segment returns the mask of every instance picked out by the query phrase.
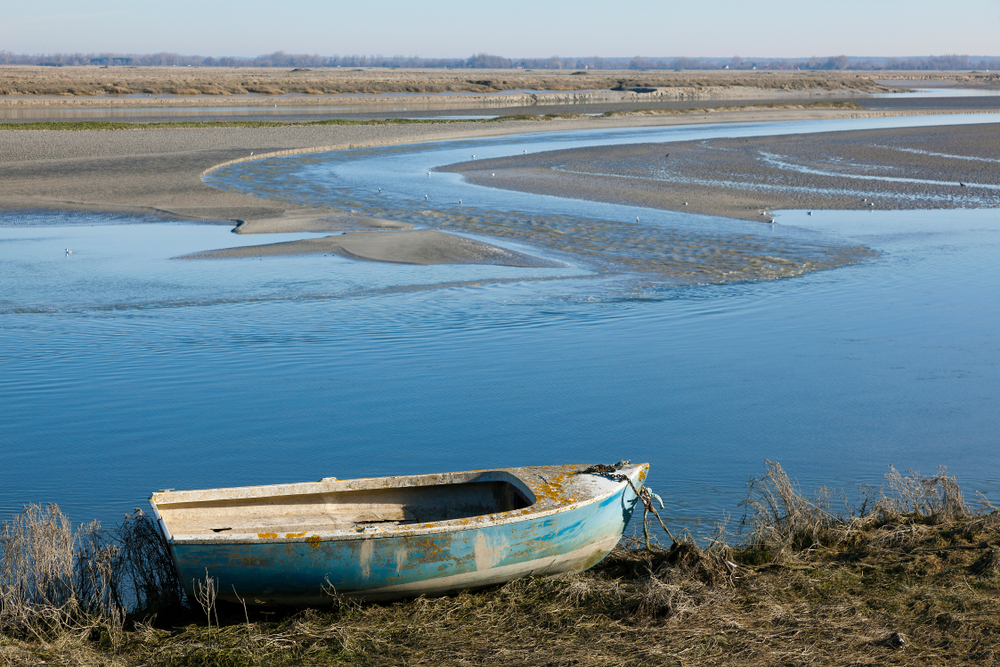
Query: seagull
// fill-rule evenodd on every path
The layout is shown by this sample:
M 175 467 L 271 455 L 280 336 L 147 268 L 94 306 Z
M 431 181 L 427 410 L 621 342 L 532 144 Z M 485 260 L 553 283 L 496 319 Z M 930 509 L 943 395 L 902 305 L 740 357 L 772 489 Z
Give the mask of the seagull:
M 253 151 L 251 151 L 250 154 L 251 157 L 253 155 Z
M 807 215 L 811 216 L 813 214 L 811 213 L 813 212 L 809 211 L 808 210 Z
M 379 186 L 378 191 L 380 194 L 382 191 L 382 190 Z
M 429 177 L 431 176 L 431 172 L 429 170 L 427 173 L 428 178 Z
M 684 202 L 683 205 L 686 206 L 688 205 L 688 202 Z
M 472 156 L 471 156 L 473 160 L 477 158 L 476 157 L 474 153 Z
M 68 255 L 73 253 L 73 251 L 72 250 L 67 248 L 65 251 L 66 254 Z
M 428 200 L 428 195 L 425 194 L 425 201 Z
M 495 173 L 491 173 L 491 176 L 494 177 L 495 177 Z
M 460 206 L 462 203 L 463 203 L 461 198 L 459 201 Z
M 637 215 L 636 220 L 637 223 L 638 221 L 639 223 L 640 219 Z

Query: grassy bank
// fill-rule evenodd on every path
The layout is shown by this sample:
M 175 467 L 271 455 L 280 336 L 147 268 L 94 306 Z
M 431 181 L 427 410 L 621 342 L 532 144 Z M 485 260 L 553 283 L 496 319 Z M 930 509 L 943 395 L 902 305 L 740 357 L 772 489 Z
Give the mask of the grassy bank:
M 777 464 L 769 463 L 765 474 L 749 482 L 744 518 L 734 535 L 721 528 L 715 539 L 700 548 L 690 541 L 646 549 L 641 540 L 627 539 L 594 570 L 567 578 L 517 580 L 502 587 L 449 597 L 370 606 L 333 596 L 328 609 L 287 611 L 213 605 L 209 594 L 196 601 L 183 600 L 164 563 L 148 519 L 136 514 L 108 536 L 91 525 L 76 529 L 74 563 L 56 586 L 52 562 L 65 562 L 68 526 L 55 508 L 31 508 L 4 526 L 0 664 L 191 665 L 349 664 L 466 665 L 491 664 L 537 665 L 996 664 L 1000 649 L 1000 512 L 987 502 L 970 508 L 954 479 L 942 472 L 930 477 L 890 473 L 883 489 L 868 489 L 851 505 L 825 490 L 810 498 L 801 493 Z M 35 541 L 34 560 L 14 557 Z
M 827 91 L 855 90 L 885 92 L 892 90 L 879 81 L 893 75 L 887 72 L 867 73 L 832 71 L 763 71 L 575 70 L 468 69 L 324 68 L 126 67 L 101 68 L 89 66 L 51 67 L 35 66 L 0 66 L 0 96 L 49 96 L 67 98 L 101 95 L 116 98 L 140 95 L 162 95 L 218 97 L 251 96 L 272 97 L 286 95 L 308 96 L 353 94 L 378 95 L 382 94 L 497 93 L 528 90 L 549 91 L 625 90 L 633 88 L 683 88 L 695 91 L 713 87 L 748 88 L 778 92 Z M 924 73 L 936 80 L 990 81 L 989 74 Z

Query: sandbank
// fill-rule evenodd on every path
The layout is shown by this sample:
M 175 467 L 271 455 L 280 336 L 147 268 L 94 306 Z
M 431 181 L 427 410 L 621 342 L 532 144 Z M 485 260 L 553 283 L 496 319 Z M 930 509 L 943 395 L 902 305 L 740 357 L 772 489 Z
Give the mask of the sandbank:
M 315 254 L 332 254 L 351 259 L 423 265 L 444 264 L 478 264 L 541 268 L 561 266 L 559 264 L 460 236 L 430 229 L 408 231 L 350 232 L 318 238 L 252 246 L 242 246 L 184 256 L 179 259 L 225 259 L 288 256 Z

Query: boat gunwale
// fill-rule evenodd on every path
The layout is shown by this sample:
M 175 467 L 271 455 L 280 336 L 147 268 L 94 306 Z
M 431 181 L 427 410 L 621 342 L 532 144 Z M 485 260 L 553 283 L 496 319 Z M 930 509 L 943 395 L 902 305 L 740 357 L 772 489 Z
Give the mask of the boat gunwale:
M 528 484 L 508 469 L 490 469 L 454 472 L 342 479 L 330 477 L 317 481 L 226 487 L 198 490 L 167 490 L 155 492 L 151 495 L 151 502 L 167 493 L 175 497 L 169 504 L 210 502 L 220 500 L 251 500 L 294 495 L 306 495 L 329 492 L 371 491 L 388 489 L 443 485 L 459 485 L 478 482 L 510 482 L 512 477 L 523 493 L 532 493 Z M 468 479 L 434 483 L 434 479 L 469 475 Z M 479 479 L 475 476 L 502 473 L 506 479 Z M 403 479 L 418 481 L 418 483 L 397 483 Z M 323 485 L 323 489 L 316 489 L 318 485 Z M 234 492 L 240 492 L 240 496 L 234 496 Z M 432 483 L 423 483 L 425 479 Z
M 254 487 L 232 487 L 205 490 L 221 493 L 234 490 L 265 489 L 313 488 L 318 484 L 342 482 L 373 482 L 406 478 L 438 478 L 455 475 L 472 475 L 484 473 L 504 473 L 518 482 L 517 487 L 525 487 L 536 498 L 530 506 L 518 509 L 433 522 L 394 525 L 389 527 L 374 526 L 369 528 L 288 533 L 282 536 L 275 533 L 171 534 L 156 504 L 156 498 L 163 493 L 198 493 L 198 491 L 184 492 L 159 492 L 152 495 L 149 501 L 161 530 L 168 543 L 172 545 L 270 544 L 342 542 L 356 540 L 385 539 L 473 531 L 488 526 L 500 526 L 538 520 L 601 502 L 621 492 L 629 483 L 625 480 L 614 480 L 601 473 L 587 473 L 615 483 L 611 488 L 581 500 L 561 501 L 549 497 L 547 504 L 541 502 L 532 484 L 518 476 L 513 470 L 525 471 L 563 469 L 564 473 L 573 468 L 572 474 L 582 474 L 587 467 L 582 465 L 571 466 L 536 466 L 403 476 L 371 478 L 269 485 Z M 649 467 L 646 463 L 625 465 L 615 473 L 625 475 L 634 484 L 642 482 Z M 411 487 L 415 484 L 390 486 L 367 486 L 360 490 Z M 241 499 L 277 497 L 273 495 L 246 496 Z M 497 479 L 476 481 L 511 481 Z

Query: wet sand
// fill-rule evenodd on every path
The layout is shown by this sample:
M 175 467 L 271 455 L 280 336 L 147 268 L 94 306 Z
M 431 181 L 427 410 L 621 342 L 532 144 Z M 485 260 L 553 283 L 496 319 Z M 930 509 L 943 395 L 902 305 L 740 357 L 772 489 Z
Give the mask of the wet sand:
M 402 229 L 401 223 L 338 210 L 289 209 L 275 202 L 213 188 L 203 183 L 203 175 L 220 166 L 276 155 L 531 132 L 700 123 L 755 122 L 882 116 L 888 114 L 836 108 L 750 108 L 721 111 L 661 114 L 636 114 L 611 117 L 453 124 L 188 128 L 174 127 L 128 130 L 49 131 L 45 130 L 0 130 L 0 167 L 5 185 L 0 193 L 0 210 L 44 210 L 113 211 L 238 225 L 237 233 Z M 608 196 L 607 184 L 639 179 L 628 173 L 574 181 L 554 172 L 549 164 L 512 161 L 509 173 L 487 184 L 598 200 Z M 378 238 L 384 231 L 372 231 L 356 239 L 372 238 L 370 249 L 355 245 L 346 251 L 363 258 L 397 257 L 386 261 L 452 261 L 448 251 L 437 252 L 426 240 L 405 232 Z M 762 193 L 735 205 L 725 188 L 698 186 L 672 191 L 695 211 L 745 218 L 758 208 L 779 208 L 785 200 Z M 657 181 L 657 191 L 635 186 L 629 191 L 636 202 L 667 207 L 674 206 Z M 696 146 L 687 146 L 686 170 L 696 169 L 699 159 Z M 818 151 L 831 135 L 815 135 L 811 140 Z M 389 238 L 399 247 L 393 254 L 383 249 Z M 892 159 L 908 160 L 901 152 Z M 470 172 L 470 181 L 483 176 Z M 258 246 L 258 253 L 272 252 Z
M 1000 123 L 971 125 L 843 132 L 573 149 L 452 165 L 441 170 L 462 173 L 469 182 L 486 186 L 558 196 L 752 220 L 772 220 L 771 212 L 782 209 L 839 209 L 843 210 L 1000 207 Z
M 540 268 L 561 266 L 559 264 L 452 234 L 430 229 L 405 231 L 361 232 L 351 231 L 338 235 L 280 243 L 237 247 L 184 256 L 179 259 L 226 259 L 319 254 L 332 254 L 351 259 L 423 265 L 442 264 L 477 264 Z
M 406 222 L 387 219 L 354 215 L 336 215 L 323 217 L 313 210 L 302 210 L 300 211 L 287 211 L 280 217 L 238 221 L 233 230 L 235 234 L 299 233 L 304 232 L 342 232 L 364 230 L 410 230 L 415 226 Z

